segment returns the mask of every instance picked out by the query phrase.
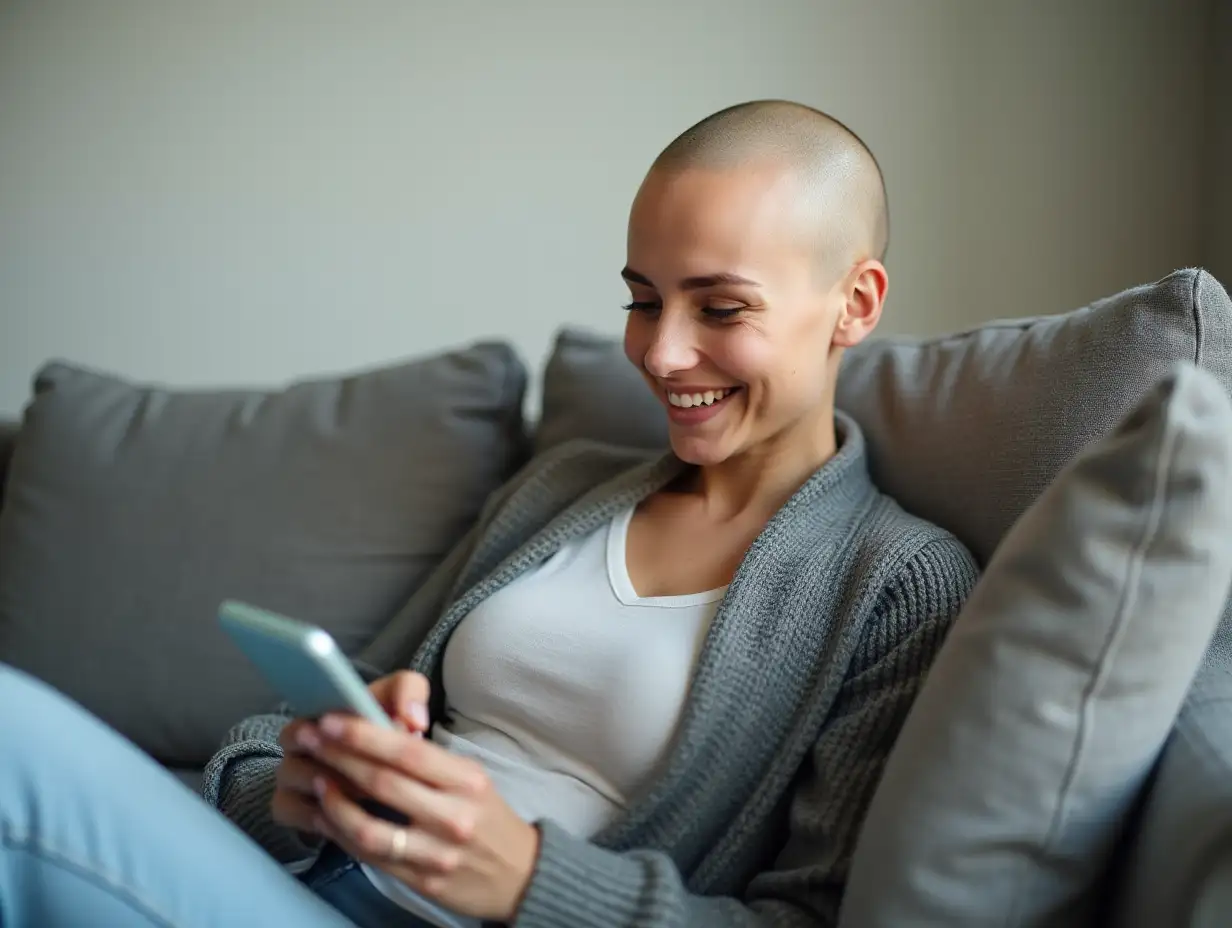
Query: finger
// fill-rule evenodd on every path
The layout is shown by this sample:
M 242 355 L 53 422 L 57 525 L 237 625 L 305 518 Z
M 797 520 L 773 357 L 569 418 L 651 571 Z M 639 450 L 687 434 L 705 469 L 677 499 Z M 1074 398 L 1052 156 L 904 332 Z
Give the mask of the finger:
M 332 777 L 336 774 L 328 766 L 309 757 L 290 756 L 284 758 L 275 771 L 275 786 L 277 790 L 288 790 L 293 793 L 311 798 L 315 804 L 314 784 L 317 777 Z M 358 787 L 346 782 L 341 782 L 337 785 L 355 799 L 363 798 L 363 793 Z
M 394 825 L 370 815 L 340 792 L 331 788 L 325 791 L 319 803 L 321 821 L 314 826 L 356 856 L 372 858 L 406 865 L 416 870 L 435 873 L 448 873 L 456 869 L 462 861 L 460 849 L 419 828 Z M 399 829 L 405 835 L 399 846 L 395 843 L 395 833 Z M 399 852 L 396 858 L 391 854 L 396 846 Z
M 410 671 L 399 671 L 374 682 L 370 687 L 370 691 L 390 716 L 402 720 L 414 731 L 426 731 L 429 726 L 427 707 L 430 695 L 430 684 L 427 678 L 421 674 Z
M 473 832 L 475 815 L 468 799 L 432 788 L 395 769 L 339 747 L 327 746 L 322 748 L 318 758 L 364 798 L 373 799 L 393 810 L 402 813 L 419 826 L 451 842 L 466 841 Z
M 405 732 L 381 728 L 357 717 L 335 714 L 322 717 L 319 728 L 323 743 L 315 756 L 322 757 L 331 746 L 340 746 L 351 752 L 397 769 L 431 786 L 452 792 L 475 795 L 485 787 L 487 779 L 483 768 L 475 761 L 452 754 L 429 740 L 408 736 Z
M 274 821 L 279 824 L 303 832 L 317 834 L 316 823 L 322 811 L 315 795 L 306 796 L 286 790 L 275 790 L 271 804 L 271 813 Z
M 314 796 L 314 779 L 319 776 L 328 774 L 328 769 L 322 764 L 308 757 L 293 755 L 283 758 L 275 772 L 275 787 L 306 796 Z
M 286 754 L 301 754 L 309 752 L 314 744 L 319 743 L 320 738 L 315 721 L 307 719 L 295 719 L 285 725 L 279 733 L 278 742 Z

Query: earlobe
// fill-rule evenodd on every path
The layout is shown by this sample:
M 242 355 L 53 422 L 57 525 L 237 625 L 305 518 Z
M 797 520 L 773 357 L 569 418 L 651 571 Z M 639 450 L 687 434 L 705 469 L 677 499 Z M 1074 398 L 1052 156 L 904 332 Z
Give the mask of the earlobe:
M 853 347 L 863 340 L 866 332 L 862 327 L 857 326 L 852 318 L 845 315 L 836 328 L 833 340 L 834 345 L 843 348 Z

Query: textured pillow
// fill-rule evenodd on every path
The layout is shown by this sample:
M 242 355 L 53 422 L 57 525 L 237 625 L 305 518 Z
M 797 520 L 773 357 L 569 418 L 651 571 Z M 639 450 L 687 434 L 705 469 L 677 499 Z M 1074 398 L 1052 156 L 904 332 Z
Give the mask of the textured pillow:
M 324 625 L 348 653 L 360 650 L 469 527 L 487 496 L 523 461 L 521 404 L 526 372 L 514 352 L 502 343 L 482 345 L 343 378 L 301 382 L 273 392 L 193 392 L 150 388 L 55 362 L 39 372 L 14 455 L 0 525 L 0 659 L 49 681 L 165 763 L 186 768 L 204 764 L 231 723 L 279 701 L 217 627 L 216 606 L 230 596 Z
M 1211 638 L 1232 583 L 1232 399 L 1210 373 L 1182 364 L 1113 433 L 1079 453 L 1015 525 L 1001 544 L 940 652 L 896 742 L 862 828 L 844 900 L 841 925 L 1084 927 L 1095 923 L 1099 882 L 1111 859 L 1115 842 L 1165 742 Z
M 635 448 L 659 449 L 667 446 L 669 440 L 665 410 L 640 374 L 626 357 L 620 341 L 574 328 L 565 328 L 558 333 L 544 370 L 541 415 L 535 431 L 534 447 L 537 454 L 574 439 L 586 439 Z
M 955 533 L 984 564 L 1010 525 L 1076 452 L 1108 431 L 1177 361 L 1192 361 L 1209 370 L 1232 391 L 1232 304 L 1222 286 L 1206 272 L 1185 269 L 1152 284 L 1136 287 L 1069 313 L 996 323 L 936 339 L 877 339 L 850 352 L 839 375 L 838 405 L 858 420 L 868 439 L 874 476 L 881 488 L 911 511 Z M 650 449 L 667 443 L 666 415 L 614 340 L 568 330 L 560 333 L 545 372 L 543 410 L 536 441 L 537 451 L 577 436 Z
M 1062 466 L 1092 440 L 1107 433 L 1177 361 L 1190 361 L 1209 370 L 1226 389 L 1232 390 L 1232 302 L 1217 280 L 1204 272 L 1187 269 L 1153 284 L 1133 288 L 1068 314 L 991 324 L 960 334 L 926 341 L 882 340 L 853 353 L 840 378 L 838 404 L 861 422 L 872 450 L 874 475 L 880 487 L 915 513 L 954 532 L 985 563 L 1010 525 L 1050 482 Z

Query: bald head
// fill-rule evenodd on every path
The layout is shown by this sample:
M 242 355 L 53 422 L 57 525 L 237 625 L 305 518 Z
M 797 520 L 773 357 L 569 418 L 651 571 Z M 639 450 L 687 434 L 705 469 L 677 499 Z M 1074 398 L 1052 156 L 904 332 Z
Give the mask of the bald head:
M 680 171 L 694 168 L 726 170 L 752 165 L 776 164 L 792 174 L 801 186 L 800 210 L 810 229 L 817 234 L 820 247 L 830 259 L 844 261 L 883 260 L 888 246 L 889 220 L 884 180 L 876 159 L 859 137 L 839 121 L 815 109 L 789 101 L 767 100 L 738 104 L 707 117 L 681 134 L 661 153 L 652 166 L 652 171 Z

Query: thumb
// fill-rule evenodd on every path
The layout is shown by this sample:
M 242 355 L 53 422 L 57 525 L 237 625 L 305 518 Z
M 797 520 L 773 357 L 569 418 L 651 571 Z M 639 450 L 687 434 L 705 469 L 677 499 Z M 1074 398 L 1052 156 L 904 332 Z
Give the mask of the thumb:
M 425 732 L 429 727 L 430 721 L 428 716 L 427 705 L 430 689 L 429 682 L 423 675 L 409 671 L 400 671 L 373 683 L 373 693 L 392 718 L 403 723 L 404 727 L 413 732 Z

